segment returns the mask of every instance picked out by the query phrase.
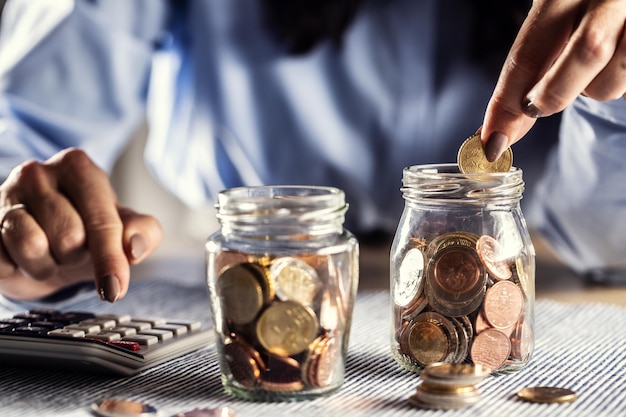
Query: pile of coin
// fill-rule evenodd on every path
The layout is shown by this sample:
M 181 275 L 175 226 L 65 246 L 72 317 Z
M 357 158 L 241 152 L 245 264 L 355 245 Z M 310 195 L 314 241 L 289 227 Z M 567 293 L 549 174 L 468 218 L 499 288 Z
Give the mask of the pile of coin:
M 524 262 L 520 256 L 515 259 L 503 259 L 501 247 L 495 238 L 487 235 L 479 236 L 465 232 L 451 232 L 440 235 L 427 244 L 422 240 L 414 240 L 414 246 L 408 248 L 399 268 L 399 278 L 395 283 L 393 296 L 395 307 L 395 339 L 400 362 L 405 364 L 410 369 L 420 369 L 434 362 L 461 363 L 467 361 L 497 370 L 508 362 L 523 361 L 529 353 L 532 345 L 532 330 L 528 316 L 527 300 L 531 288 L 530 277 L 519 266 Z
M 463 364 L 433 363 L 425 368 L 421 373 L 421 381 L 415 392 L 409 399 L 410 403 L 420 408 L 439 409 L 456 409 L 466 407 L 477 403 L 480 399 L 480 394 L 475 386 L 489 374 L 489 369 L 479 365 Z
M 344 339 L 347 309 L 345 295 L 331 261 L 327 256 L 315 255 L 272 257 L 256 257 L 236 252 L 224 252 L 220 255 L 219 276 L 216 281 L 216 291 L 221 314 L 217 315 L 218 325 L 223 335 L 222 357 L 228 376 L 246 390 L 261 390 L 273 392 L 295 392 L 336 386 L 343 380 L 343 369 L 345 356 Z

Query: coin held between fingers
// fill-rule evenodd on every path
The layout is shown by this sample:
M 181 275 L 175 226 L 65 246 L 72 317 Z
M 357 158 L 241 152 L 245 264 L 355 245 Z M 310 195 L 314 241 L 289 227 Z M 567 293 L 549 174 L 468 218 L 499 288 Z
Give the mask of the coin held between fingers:
M 508 147 L 508 137 L 500 132 L 493 132 L 489 137 L 487 142 L 485 146 L 485 156 L 489 162 L 493 162 L 497 160 Z

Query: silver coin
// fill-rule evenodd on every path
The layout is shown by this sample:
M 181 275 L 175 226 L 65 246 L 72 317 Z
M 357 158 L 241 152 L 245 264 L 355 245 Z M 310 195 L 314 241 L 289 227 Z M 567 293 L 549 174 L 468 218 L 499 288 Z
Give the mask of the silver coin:
M 141 402 L 121 399 L 109 398 L 96 401 L 92 404 L 91 408 L 93 412 L 102 417 L 157 417 L 159 414 L 156 408 L 150 405 Z
M 402 307 L 407 307 L 419 292 L 423 282 L 424 268 L 424 253 L 418 248 L 413 248 L 408 251 L 402 260 L 399 269 L 399 278 L 394 286 L 393 293 L 393 300 L 396 305 Z

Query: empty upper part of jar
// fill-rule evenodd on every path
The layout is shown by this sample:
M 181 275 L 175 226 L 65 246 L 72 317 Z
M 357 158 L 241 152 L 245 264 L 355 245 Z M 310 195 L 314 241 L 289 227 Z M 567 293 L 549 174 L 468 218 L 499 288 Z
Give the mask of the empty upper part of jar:
M 464 204 L 483 204 L 487 202 L 509 204 L 516 203 L 521 199 L 524 187 L 521 169 L 514 167 L 507 172 L 470 174 L 461 173 L 457 164 L 430 164 L 406 167 L 403 172 L 403 185 L 402 190 L 403 196 L 407 202 L 419 202 L 425 204 L 429 202 L 436 203 L 441 200 L 449 204 L 455 201 Z
M 343 229 L 344 217 L 348 206 L 345 202 L 344 191 L 333 187 L 313 186 L 258 186 L 232 188 L 219 193 L 217 207 L 217 217 L 221 224 L 223 234 L 233 233 L 250 237 L 270 235 L 279 238 L 283 236 L 288 238 L 293 235 L 302 236 L 308 235 L 313 236 L 341 233 Z

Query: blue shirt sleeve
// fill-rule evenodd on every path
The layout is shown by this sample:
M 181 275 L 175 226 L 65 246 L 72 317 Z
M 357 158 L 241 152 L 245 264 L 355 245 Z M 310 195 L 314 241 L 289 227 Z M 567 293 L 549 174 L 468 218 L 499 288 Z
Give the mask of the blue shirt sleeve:
M 152 54 L 166 20 L 165 3 L 160 1 L 113 1 L 99 2 L 72 0 L 17 0 L 8 2 L 3 14 L 0 36 L 0 179 L 5 178 L 14 166 L 28 159 L 44 160 L 60 150 L 69 147 L 79 147 L 87 151 L 97 164 L 108 171 L 143 119 Z
M 527 215 L 530 224 L 536 227 L 550 242 L 562 260 L 579 273 L 596 273 L 593 271 L 626 271 L 626 182 L 626 101 L 622 99 L 608 102 L 600 102 L 580 96 L 575 103 L 563 112 L 559 144 L 550 157 L 543 180 L 537 190 L 537 195 Z

